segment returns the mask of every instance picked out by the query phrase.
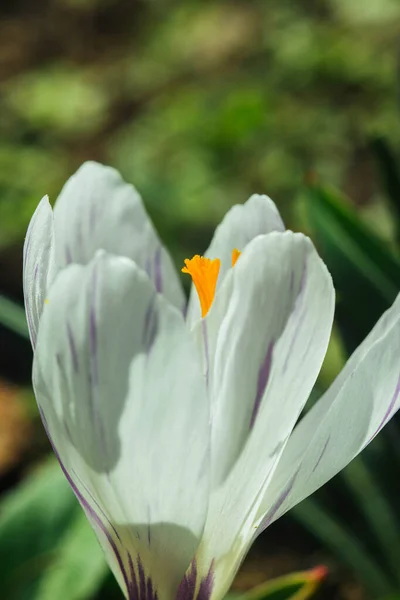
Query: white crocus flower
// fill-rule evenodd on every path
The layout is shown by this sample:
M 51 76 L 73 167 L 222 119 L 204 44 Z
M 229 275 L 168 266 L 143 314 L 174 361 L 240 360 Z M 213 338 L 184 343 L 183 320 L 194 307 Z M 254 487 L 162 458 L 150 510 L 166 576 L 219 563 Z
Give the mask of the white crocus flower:
M 88 162 L 66 183 L 53 212 L 46 198 L 41 201 L 30 224 L 24 250 L 24 286 L 27 316 L 34 350 L 33 384 L 44 425 L 65 474 L 96 533 L 125 596 L 131 600 L 216 600 L 223 597 L 254 538 L 277 518 L 329 480 L 366 446 L 400 407 L 400 299 L 387 311 L 319 402 L 295 425 L 317 378 L 328 345 L 334 310 L 334 292 L 330 276 L 308 237 L 285 230 L 276 207 L 267 196 L 253 196 L 245 205 L 232 207 L 218 228 L 207 254 L 184 262 L 195 283 L 185 318 L 184 297 L 179 278 L 147 215 L 139 195 L 112 169 Z

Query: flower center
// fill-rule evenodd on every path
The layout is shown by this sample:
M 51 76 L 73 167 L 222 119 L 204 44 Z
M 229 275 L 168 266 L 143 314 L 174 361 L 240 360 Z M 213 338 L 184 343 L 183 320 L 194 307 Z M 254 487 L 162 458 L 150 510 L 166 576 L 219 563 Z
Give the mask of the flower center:
M 221 262 L 219 258 L 213 259 L 207 258 L 196 254 L 192 259 L 184 259 L 184 266 L 181 271 L 190 275 L 197 292 L 200 302 L 202 318 L 206 316 L 212 304 L 214 299 Z M 232 252 L 232 267 L 235 265 L 241 253 L 236 248 Z

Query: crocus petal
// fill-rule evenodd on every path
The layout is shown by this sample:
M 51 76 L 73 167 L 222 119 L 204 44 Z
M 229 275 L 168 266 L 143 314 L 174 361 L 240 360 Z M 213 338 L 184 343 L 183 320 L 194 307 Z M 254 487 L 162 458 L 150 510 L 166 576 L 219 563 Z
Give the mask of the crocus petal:
M 59 268 L 71 263 L 86 264 L 92 259 L 98 249 L 102 249 L 110 253 L 131 258 L 148 273 L 158 291 L 182 311 L 185 300 L 179 277 L 168 253 L 162 245 L 151 221 L 146 212 L 141 198 L 133 186 L 126 183 L 115 169 L 93 162 L 87 162 L 69 179 L 63 188 L 55 204 L 54 213 L 56 240 L 56 254 Z
M 400 295 L 393 306 L 386 312 L 366 339 L 351 357 L 342 372 L 328 390 L 297 426 L 286 447 L 260 510 L 260 530 L 324 484 L 349 463 L 378 433 L 400 407 Z
M 270 198 L 264 195 L 252 195 L 245 204 L 232 206 L 216 230 L 210 245 L 205 254 L 209 258 L 221 258 L 221 265 L 218 282 L 219 287 L 232 265 L 232 252 L 235 248 L 242 252 L 249 242 L 257 236 L 275 231 L 284 231 L 285 227 L 275 204 Z M 188 309 L 188 321 L 193 324 L 200 318 L 201 312 L 198 297 L 192 286 Z
M 204 381 L 198 362 L 197 352 L 180 312 L 159 295 L 145 273 L 130 260 L 101 253 L 86 266 L 72 265 L 61 272 L 52 287 L 42 316 L 34 362 L 34 388 L 47 430 L 67 476 L 95 529 L 128 598 L 136 598 L 134 590 L 144 586 L 148 596 L 167 600 L 173 597 L 198 545 L 206 518 L 209 490 L 209 412 Z
M 39 204 L 31 220 L 26 236 L 23 253 L 23 284 L 26 314 L 32 346 L 35 347 L 39 322 L 46 298 L 47 288 L 55 273 L 54 256 L 54 238 L 53 213 L 47 196 L 45 196 Z
M 228 570 L 237 567 L 245 545 L 252 536 L 252 527 L 257 510 L 281 453 L 316 380 L 328 345 L 334 310 L 334 292 L 330 276 L 309 239 L 302 235 L 285 232 L 260 236 L 251 242 L 225 280 L 206 319 L 195 332 L 207 340 L 208 368 L 208 382 L 212 405 L 212 459 L 213 493 L 204 538 L 203 554 L 215 559 L 217 586 L 224 587 L 233 575 Z M 219 573 L 219 561 L 224 574 Z M 237 558 L 231 556 L 233 548 Z

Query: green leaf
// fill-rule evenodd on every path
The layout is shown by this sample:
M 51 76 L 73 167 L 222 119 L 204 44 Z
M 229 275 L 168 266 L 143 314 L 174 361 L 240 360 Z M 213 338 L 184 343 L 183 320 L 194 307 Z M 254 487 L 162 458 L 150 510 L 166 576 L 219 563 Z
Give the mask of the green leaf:
M 40 578 L 55 555 L 56 547 L 69 527 L 72 520 L 81 510 L 56 460 L 52 458 L 39 468 L 1 502 L 0 507 L 0 587 L 3 597 L 9 600 L 32 600 Z
M 334 518 L 313 498 L 308 498 L 292 509 L 291 515 L 304 525 L 309 531 L 346 564 L 356 572 L 364 583 L 373 598 L 378 598 L 389 594 L 395 591 L 388 577 L 372 559 L 360 541 L 348 531 L 338 519 Z
M 312 235 L 332 275 L 337 294 L 337 304 L 336 315 L 339 328 L 349 351 L 353 351 L 369 332 L 382 313 L 393 303 L 400 287 L 400 262 L 390 251 L 388 247 L 363 224 L 355 211 L 351 209 L 347 202 L 336 193 L 318 186 L 309 186 L 302 197 L 306 221 L 311 229 Z
M 53 600 L 57 598 L 63 598 L 68 589 L 68 600 L 85 600 L 91 598 L 99 589 L 108 572 L 108 568 L 102 551 L 83 511 L 80 511 L 71 524 L 68 531 L 59 544 L 55 558 L 42 578 L 35 600 Z
M 308 571 L 298 572 L 287 575 L 271 580 L 256 587 L 242 595 L 236 596 L 232 594 L 228 595 L 229 600 L 233 600 L 236 598 L 242 600 L 306 600 L 311 597 L 318 588 L 325 577 L 327 573 L 327 569 L 321 566 Z
M 19 335 L 28 339 L 29 339 L 29 334 L 24 310 L 22 307 L 1 295 L 0 296 L 0 323 L 13 331 Z
M 354 496 L 360 509 L 364 514 L 385 558 L 388 565 L 400 584 L 398 565 L 400 564 L 400 524 L 393 510 L 389 501 L 374 475 L 373 469 L 369 468 L 364 456 L 357 456 L 344 470 L 341 474 L 341 476 Z
M 397 161 L 389 144 L 382 138 L 376 138 L 372 140 L 372 144 L 383 186 L 396 218 L 397 228 L 397 238 L 400 242 L 400 171 Z

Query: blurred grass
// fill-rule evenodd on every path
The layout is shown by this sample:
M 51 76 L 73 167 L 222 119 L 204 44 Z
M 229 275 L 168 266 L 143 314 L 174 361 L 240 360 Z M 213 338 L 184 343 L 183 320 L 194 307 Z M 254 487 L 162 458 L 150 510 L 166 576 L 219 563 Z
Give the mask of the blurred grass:
M 80 0 L 40 1 L 33 13 L 25 2 L 0 20 L 0 51 L 10 57 L 2 74 L 0 109 L 0 199 L 1 245 L 23 235 L 29 214 L 45 192 L 54 198 L 65 178 L 86 158 L 96 158 L 115 165 L 143 194 L 158 225 L 180 261 L 183 255 L 204 248 L 214 225 L 231 204 L 244 201 L 253 191 L 265 191 L 277 199 L 289 221 L 293 220 L 290 203 L 306 170 L 312 168 L 324 179 L 350 193 L 361 182 L 358 201 L 367 202 L 376 194 L 375 180 L 368 171 L 367 133 L 397 139 L 400 132 L 395 82 L 397 36 L 396 17 L 400 17 L 400 6 L 388 0 L 372 0 L 361 10 L 350 9 L 342 0 L 326 0 L 318 3 L 308 0 L 235 1 L 143 2 Z
M 4 325 L 24 338 L 29 339 L 29 333 L 26 321 L 24 309 L 0 294 L 0 322 Z

